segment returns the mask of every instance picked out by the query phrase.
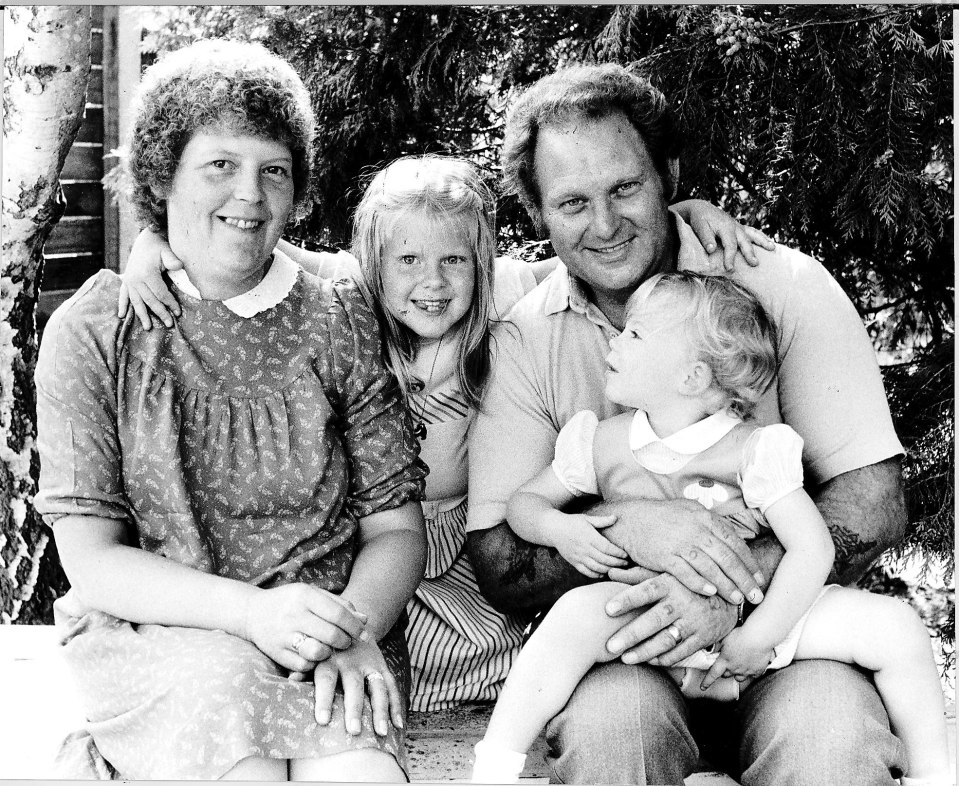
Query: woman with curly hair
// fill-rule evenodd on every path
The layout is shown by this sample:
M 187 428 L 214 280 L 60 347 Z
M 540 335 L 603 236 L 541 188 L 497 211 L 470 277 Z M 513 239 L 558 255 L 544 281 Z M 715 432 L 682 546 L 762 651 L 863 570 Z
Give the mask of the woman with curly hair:
M 164 236 L 185 267 L 171 276 L 181 315 L 172 331 L 145 331 L 132 316 L 117 320 L 118 276 L 102 270 L 57 311 L 46 329 L 37 369 L 41 482 L 35 505 L 52 527 L 72 590 L 55 605 L 65 656 L 74 674 L 88 724 L 65 744 L 62 761 L 79 752 L 103 776 L 139 779 L 350 780 L 396 781 L 405 779 L 404 728 L 410 663 L 403 635 L 404 609 L 424 571 L 425 541 L 420 505 L 424 473 L 412 427 L 395 380 L 382 365 L 376 319 L 354 285 L 317 280 L 274 248 L 294 207 L 305 202 L 314 122 L 306 89 L 288 64 L 257 45 L 205 41 L 168 55 L 146 73 L 138 95 L 127 166 L 132 202 L 142 223 Z

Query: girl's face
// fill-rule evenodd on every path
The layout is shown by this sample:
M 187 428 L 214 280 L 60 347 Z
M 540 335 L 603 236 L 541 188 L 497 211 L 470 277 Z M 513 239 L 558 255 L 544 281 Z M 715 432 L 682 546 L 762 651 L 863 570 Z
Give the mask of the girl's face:
M 677 317 L 678 308 L 672 299 L 652 296 L 628 314 L 626 326 L 621 334 L 610 341 L 610 351 L 607 357 L 606 390 L 607 399 L 622 405 L 647 412 L 659 412 L 678 401 L 682 382 L 691 366 L 697 359 L 697 354 L 691 341 L 684 321 Z
M 455 328 L 470 309 L 474 293 L 476 261 L 464 231 L 453 221 L 437 217 L 426 210 L 415 210 L 396 215 L 386 230 L 382 253 L 381 270 L 385 308 L 400 322 L 422 339 L 437 340 Z

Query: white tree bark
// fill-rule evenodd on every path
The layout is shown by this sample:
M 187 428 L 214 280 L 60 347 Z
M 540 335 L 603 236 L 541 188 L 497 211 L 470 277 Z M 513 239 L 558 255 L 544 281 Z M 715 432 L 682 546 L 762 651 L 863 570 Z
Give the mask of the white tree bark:
M 38 465 L 35 444 L 35 395 L 33 377 L 37 344 L 34 318 L 43 245 L 63 211 L 58 177 L 83 118 L 87 80 L 90 72 L 90 6 L 8 6 L 3 9 L 3 117 L 2 254 L 0 258 L 0 623 L 16 621 L 33 595 L 40 564 L 49 537 L 31 505 Z M 23 622 L 33 616 L 24 613 Z

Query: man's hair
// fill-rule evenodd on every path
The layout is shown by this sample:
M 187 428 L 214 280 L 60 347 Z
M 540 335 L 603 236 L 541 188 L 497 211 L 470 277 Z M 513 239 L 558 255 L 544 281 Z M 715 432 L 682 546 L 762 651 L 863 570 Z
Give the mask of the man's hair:
M 539 130 L 545 126 L 558 124 L 580 117 L 598 120 L 621 112 L 641 136 L 663 183 L 666 195 L 675 188 L 669 166 L 670 161 L 678 157 L 680 145 L 674 116 L 664 95 L 648 81 L 615 64 L 567 67 L 539 80 L 524 92 L 514 104 L 507 118 L 503 151 L 504 188 L 517 196 L 541 231 L 541 196 L 535 176 L 534 161 Z
M 171 187 L 181 154 L 195 133 L 204 129 L 253 135 L 285 144 L 291 152 L 295 207 L 302 208 L 307 201 L 315 123 L 308 91 L 290 64 L 258 44 L 221 40 L 202 40 L 165 55 L 145 72 L 134 99 L 134 120 L 126 143 L 125 184 L 139 222 L 162 235 L 167 233 L 165 195 Z
M 409 366 L 418 351 L 419 338 L 384 307 L 383 250 L 389 232 L 400 221 L 418 218 L 423 212 L 441 222 L 445 231 L 462 238 L 471 250 L 474 264 L 474 293 L 460 335 L 457 356 L 457 375 L 460 388 L 471 406 L 478 407 L 481 394 L 489 373 L 489 321 L 494 310 L 493 295 L 494 260 L 496 249 L 495 218 L 495 198 L 477 168 L 467 160 L 456 157 L 427 154 L 400 158 L 377 173 L 370 182 L 355 213 L 352 251 L 359 261 L 365 282 L 373 294 L 374 309 L 380 321 L 385 345 L 385 361 L 407 396 L 413 387 Z
M 699 359 L 710 368 L 715 386 L 725 395 L 727 409 L 744 418 L 750 417 L 762 395 L 772 382 L 778 369 L 775 326 L 758 299 L 744 287 L 722 276 L 708 276 L 687 271 L 656 275 L 643 284 L 627 302 L 627 314 L 656 298 L 669 298 L 678 324 L 684 324 Z

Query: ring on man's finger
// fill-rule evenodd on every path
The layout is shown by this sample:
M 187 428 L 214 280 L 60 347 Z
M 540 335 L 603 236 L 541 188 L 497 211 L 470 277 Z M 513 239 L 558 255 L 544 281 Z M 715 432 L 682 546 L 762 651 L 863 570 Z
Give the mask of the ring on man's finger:
M 302 632 L 298 631 L 294 636 L 291 645 L 292 650 L 302 657 L 304 657 L 300 651 L 302 645 L 309 637 Z
M 683 639 L 683 635 L 675 624 L 671 624 L 666 628 L 666 632 L 674 638 L 676 644 L 680 643 Z
M 382 673 L 374 671 L 366 675 L 366 681 L 384 681 L 385 679 Z

